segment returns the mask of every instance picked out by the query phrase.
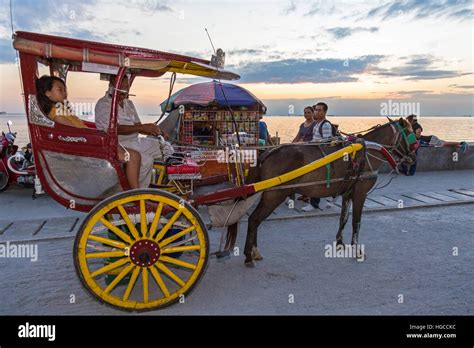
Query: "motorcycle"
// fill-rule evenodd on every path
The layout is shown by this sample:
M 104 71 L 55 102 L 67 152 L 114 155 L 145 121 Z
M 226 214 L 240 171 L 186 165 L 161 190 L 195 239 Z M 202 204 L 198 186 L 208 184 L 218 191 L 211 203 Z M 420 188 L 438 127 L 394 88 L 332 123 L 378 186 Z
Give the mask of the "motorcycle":
M 9 185 L 9 184 L 14 183 L 27 187 L 31 187 L 35 186 L 37 193 L 41 193 L 42 189 L 37 187 L 37 185 L 41 185 L 36 175 L 34 160 L 31 144 L 28 144 L 20 150 L 14 143 L 16 139 L 17 133 L 11 131 L 12 121 L 7 121 L 8 131 L 7 133 L 2 132 L 0 136 L 0 192 L 5 191 Z

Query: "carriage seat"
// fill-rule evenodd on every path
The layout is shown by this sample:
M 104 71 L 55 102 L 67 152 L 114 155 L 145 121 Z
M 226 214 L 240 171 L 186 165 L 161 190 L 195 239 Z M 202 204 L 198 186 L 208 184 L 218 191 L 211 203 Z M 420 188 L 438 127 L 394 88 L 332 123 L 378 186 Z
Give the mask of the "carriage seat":
M 184 180 L 197 180 L 201 179 L 200 166 L 193 160 L 188 158 L 184 158 L 182 163 L 174 165 L 172 164 L 166 166 L 166 172 L 169 179 Z
M 89 128 L 93 129 L 97 129 L 96 124 L 95 122 L 88 121 L 82 120 L 83 123 Z
M 193 160 L 191 159 L 185 159 L 183 163 L 175 165 L 168 165 L 166 169 L 168 175 L 179 174 L 195 174 L 200 173 L 200 169 L 198 164 Z

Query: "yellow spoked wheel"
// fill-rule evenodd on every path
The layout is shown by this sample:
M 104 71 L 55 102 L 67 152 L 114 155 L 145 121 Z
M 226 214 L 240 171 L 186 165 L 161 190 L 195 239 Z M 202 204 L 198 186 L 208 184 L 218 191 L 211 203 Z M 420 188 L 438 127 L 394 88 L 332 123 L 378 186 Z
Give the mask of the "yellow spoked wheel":
M 204 274 L 209 259 L 209 242 L 206 228 L 197 211 L 178 196 L 157 189 L 138 189 L 124 192 L 110 197 L 98 204 L 88 215 L 82 224 L 76 238 L 74 248 L 74 260 L 77 273 L 85 288 L 100 301 L 118 308 L 128 310 L 152 310 L 164 307 L 185 298 Z

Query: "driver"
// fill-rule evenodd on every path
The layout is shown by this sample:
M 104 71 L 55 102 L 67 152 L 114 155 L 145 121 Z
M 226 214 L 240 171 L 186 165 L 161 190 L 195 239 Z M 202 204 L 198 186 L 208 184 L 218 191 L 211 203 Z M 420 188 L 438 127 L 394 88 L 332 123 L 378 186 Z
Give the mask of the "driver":
M 141 155 L 141 161 L 139 179 L 140 187 L 145 188 L 149 186 L 151 179 L 153 164 L 155 159 L 163 160 L 170 156 L 174 152 L 173 147 L 160 136 L 162 132 L 158 126 L 152 123 L 142 124 L 135 107 L 132 101 L 128 99 L 128 94 L 130 87 L 130 81 L 129 77 L 125 76 L 120 86 L 118 98 L 118 125 L 117 130 L 119 142 L 128 148 L 138 151 Z M 95 117 L 96 127 L 107 132 L 112 104 L 112 96 L 116 80 L 116 76 L 112 75 L 109 81 L 109 88 L 104 97 L 100 98 L 95 107 Z M 139 137 L 139 134 L 149 135 L 149 137 Z M 159 136 L 156 138 L 150 136 Z

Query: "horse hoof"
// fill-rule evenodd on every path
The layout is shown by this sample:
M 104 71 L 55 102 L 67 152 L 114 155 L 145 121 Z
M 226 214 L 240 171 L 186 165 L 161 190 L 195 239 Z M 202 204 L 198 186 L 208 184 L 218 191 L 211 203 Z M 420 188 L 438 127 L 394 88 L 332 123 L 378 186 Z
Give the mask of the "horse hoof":
M 341 242 L 340 243 L 338 242 L 336 246 L 336 251 L 340 251 L 345 249 L 345 245 Z
M 259 261 L 263 259 L 263 258 L 259 251 L 255 246 L 252 251 L 252 256 L 253 260 Z
M 256 264 L 254 260 L 250 260 L 252 261 L 245 262 L 245 266 L 248 268 L 255 268 L 256 266 Z

